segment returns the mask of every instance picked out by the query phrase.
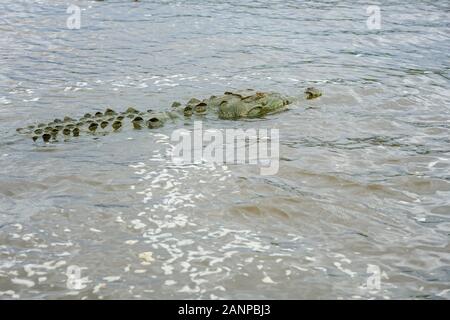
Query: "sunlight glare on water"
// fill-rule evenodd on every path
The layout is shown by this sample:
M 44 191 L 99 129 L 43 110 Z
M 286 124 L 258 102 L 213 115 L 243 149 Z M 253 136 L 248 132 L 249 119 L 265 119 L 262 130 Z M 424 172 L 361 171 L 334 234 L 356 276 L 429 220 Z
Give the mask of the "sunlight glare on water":
M 143 299 L 206 298 L 263 299 L 373 299 L 450 299 L 450 77 L 449 1 L 390 1 L 381 5 L 381 29 L 368 29 L 366 2 L 340 1 L 221 1 L 71 1 L 81 9 L 81 29 L 67 29 L 68 4 L 47 0 L 25 1 L 0 0 L 0 279 L 0 299 L 34 298 Z M 277 175 L 261 176 L 256 168 L 248 165 L 176 164 L 170 158 L 172 128 L 123 132 L 93 139 L 83 139 L 46 145 L 37 144 L 17 134 L 14 129 L 31 123 L 104 110 L 108 106 L 119 111 L 131 106 L 141 109 L 165 110 L 174 100 L 184 102 L 193 97 L 207 97 L 229 90 L 251 88 L 297 96 L 308 86 L 320 87 L 324 96 L 260 121 L 205 121 L 205 126 L 213 128 L 276 128 L 280 130 L 280 168 Z M 374 270 L 380 274 L 380 288 L 367 287 Z M 69 271 L 79 272 L 79 283 L 72 284 Z

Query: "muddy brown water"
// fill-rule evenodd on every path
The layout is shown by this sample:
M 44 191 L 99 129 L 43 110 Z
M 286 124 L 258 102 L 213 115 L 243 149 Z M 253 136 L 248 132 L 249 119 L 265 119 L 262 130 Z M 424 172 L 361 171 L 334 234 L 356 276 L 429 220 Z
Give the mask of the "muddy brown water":
M 248 299 L 343 299 L 450 299 L 450 173 L 449 6 L 448 1 L 392 2 L 380 5 L 382 22 L 380 30 L 368 30 L 366 3 L 343 1 L 254 1 L 251 5 L 236 1 L 72 1 L 82 9 L 80 30 L 67 29 L 67 4 L 56 4 L 52 1 L 0 1 L 0 180 L 0 299 L 115 299 L 225 298 Z M 129 106 L 145 109 L 165 110 L 174 100 L 183 101 L 235 89 L 252 88 L 298 95 L 308 86 L 316 86 L 325 93 L 320 99 L 293 106 L 291 110 L 259 121 L 204 121 L 206 128 L 276 128 L 280 130 L 280 171 L 274 176 L 260 176 L 257 166 L 200 164 L 178 165 L 170 162 L 172 126 L 156 130 L 126 131 L 105 136 L 73 139 L 65 143 L 37 144 L 16 134 L 15 128 L 28 123 L 104 110 L 108 105 L 121 111 Z M 189 129 L 191 122 L 179 124 Z

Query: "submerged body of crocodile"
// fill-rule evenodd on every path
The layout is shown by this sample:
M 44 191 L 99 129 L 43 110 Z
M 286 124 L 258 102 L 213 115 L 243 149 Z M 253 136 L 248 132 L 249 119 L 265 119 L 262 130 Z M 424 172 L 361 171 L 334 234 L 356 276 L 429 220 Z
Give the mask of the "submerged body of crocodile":
M 130 108 L 123 112 L 118 113 L 108 108 L 104 112 L 88 113 L 77 120 L 67 116 L 63 119 L 56 119 L 49 123 L 41 123 L 23 128 L 18 128 L 17 132 L 30 136 L 35 141 L 41 139 L 45 142 L 56 141 L 58 136 L 63 138 L 76 137 L 83 133 L 92 134 L 100 134 L 119 130 L 130 125 L 135 129 L 147 128 L 152 129 L 163 126 L 165 122 L 182 117 L 189 117 L 196 115 L 216 114 L 221 119 L 235 120 L 245 118 L 258 118 L 283 111 L 296 99 L 285 97 L 278 93 L 257 92 L 251 89 L 235 92 L 226 92 L 220 96 L 215 96 L 202 100 L 194 98 L 188 101 L 185 106 L 175 101 L 167 112 L 155 112 L 151 110 L 143 112 Z M 305 90 L 305 99 L 312 99 L 320 96 L 321 92 L 313 87 Z

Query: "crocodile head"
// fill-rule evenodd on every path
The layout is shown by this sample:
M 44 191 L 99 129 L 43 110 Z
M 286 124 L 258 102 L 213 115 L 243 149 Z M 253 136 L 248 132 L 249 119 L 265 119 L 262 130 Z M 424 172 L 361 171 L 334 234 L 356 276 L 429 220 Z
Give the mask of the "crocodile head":
M 319 89 L 312 87 L 310 87 L 305 90 L 305 98 L 309 100 L 312 99 L 314 99 L 319 97 L 323 94 L 322 93 Z

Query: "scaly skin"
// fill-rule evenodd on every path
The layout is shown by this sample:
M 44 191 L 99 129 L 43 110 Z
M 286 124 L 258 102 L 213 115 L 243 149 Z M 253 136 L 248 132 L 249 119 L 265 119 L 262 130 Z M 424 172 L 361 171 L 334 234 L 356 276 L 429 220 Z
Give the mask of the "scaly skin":
M 195 115 L 199 116 L 209 114 L 216 114 L 220 119 L 235 120 L 246 118 L 259 118 L 284 111 L 297 99 L 285 97 L 278 93 L 257 92 L 251 89 L 234 92 L 226 92 L 220 96 L 215 96 L 202 100 L 193 98 L 184 105 L 175 101 L 167 112 L 154 112 L 150 110 L 143 112 L 130 107 L 126 111 L 118 113 L 109 108 L 103 112 L 97 112 L 93 114 L 86 114 L 77 120 L 67 116 L 63 119 L 56 119 L 49 123 L 40 123 L 36 125 L 30 125 L 24 128 L 18 128 L 17 132 L 29 136 L 35 141 L 41 140 L 45 142 L 56 141 L 58 137 L 66 139 L 71 136 L 76 137 L 87 134 L 105 134 L 131 127 L 137 130 L 145 128 L 153 129 L 161 127 L 167 122 L 179 118 L 189 118 Z M 313 99 L 322 95 L 318 89 L 312 88 L 306 88 L 305 99 Z

